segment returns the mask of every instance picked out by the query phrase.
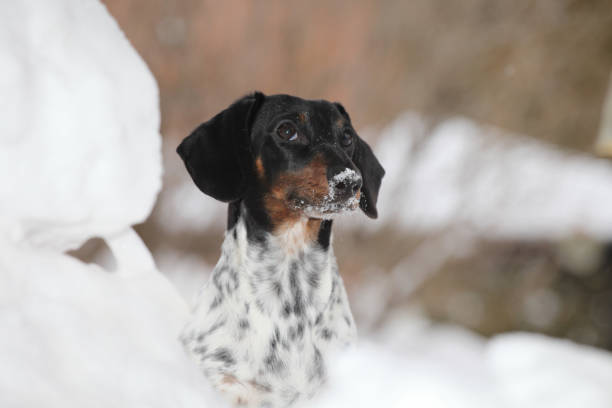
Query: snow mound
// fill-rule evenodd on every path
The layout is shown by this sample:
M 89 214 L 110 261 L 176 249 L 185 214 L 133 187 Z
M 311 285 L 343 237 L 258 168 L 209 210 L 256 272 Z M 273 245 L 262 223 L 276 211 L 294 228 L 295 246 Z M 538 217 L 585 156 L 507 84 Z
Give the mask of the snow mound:
M 92 235 L 107 236 L 118 232 L 126 226 L 143 221 L 150 212 L 160 185 L 161 178 L 158 93 L 154 78 L 142 60 L 133 49 L 103 5 L 96 1 L 48 1 L 25 0 L 0 2 L 0 64 L 3 74 L 0 78 L 0 110 L 3 114 L 0 131 L 0 233 L 13 242 L 24 241 L 31 245 L 64 250 L 77 247 Z
M 184 352 L 176 337 L 188 315 L 188 308 L 183 300 L 156 270 L 135 270 L 120 263 L 117 273 L 110 273 L 94 265 L 86 265 L 68 256 L 47 250 L 39 250 L 35 253 L 29 249 L 0 244 L 0 278 L 0 331 L 6 335 L 0 336 L 0 406 L 5 407 L 220 407 L 224 406 L 195 365 Z
M 157 86 L 151 74 L 101 3 L 91 0 L 57 0 L 52 2 L 27 0 L 16 2 L 0 2 L 0 65 L 4 70 L 0 80 L 0 110 L 5 113 L 0 124 L 0 316 L 0 407 L 211 407 L 223 406 L 193 362 L 187 357 L 177 337 L 189 313 L 184 300 L 156 269 L 151 254 L 130 226 L 148 217 L 160 187 L 161 165 Z M 117 264 L 113 274 L 95 265 L 87 265 L 63 253 L 95 235 L 103 235 Z
M 378 344 L 362 344 L 361 346 L 343 355 L 330 366 L 331 370 L 329 382 L 318 398 L 310 405 L 321 408 L 344 407 L 383 407 L 398 408 L 402 407 L 455 408 L 495 407 L 496 398 L 491 390 L 484 387 L 485 381 L 480 382 L 468 375 L 446 363 L 443 358 L 421 358 L 393 353 Z M 463 368 L 469 372 L 469 365 Z
M 602 408 L 612 406 L 612 354 L 570 342 L 533 334 L 521 333 L 503 335 L 487 340 L 465 330 L 452 326 L 431 324 L 424 319 L 416 319 L 405 316 L 387 325 L 378 336 L 341 355 L 330 366 L 330 381 L 316 400 L 303 406 L 332 407 L 373 407 L 488 408 L 492 407 L 515 408 L 534 407 L 543 408 L 588 407 Z
M 550 339 L 546 336 L 521 333 L 515 333 L 496 337 L 489 344 L 486 354 L 487 361 L 492 368 L 500 390 L 500 395 L 513 407 L 537 406 L 543 408 L 572 408 L 577 407 L 606 408 L 612 406 L 612 354 L 585 346 L 579 346 L 567 340 Z

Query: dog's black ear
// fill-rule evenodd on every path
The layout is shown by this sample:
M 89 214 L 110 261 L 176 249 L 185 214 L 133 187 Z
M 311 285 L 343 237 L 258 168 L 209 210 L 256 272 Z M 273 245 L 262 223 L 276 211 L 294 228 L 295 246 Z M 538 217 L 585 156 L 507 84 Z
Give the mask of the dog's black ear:
M 250 149 L 250 135 L 251 127 L 257 112 L 266 97 L 259 91 L 238 100 L 210 120 L 200 125 L 187 137 L 182 141 L 177 150 L 194 182 L 201 191 L 221 201 L 228 202 L 236 201 L 242 197 L 247 187 L 249 175 L 252 171 L 253 164 Z
M 353 161 L 360 171 L 362 175 L 362 186 L 361 190 L 360 207 L 366 215 L 372 218 L 377 218 L 378 214 L 376 205 L 379 191 L 382 179 L 385 174 L 385 171 L 372 151 L 369 145 L 358 136 L 355 141 L 355 150 L 353 154 Z
M 363 182 L 361 192 L 360 207 L 369 218 L 377 218 L 378 214 L 376 205 L 379 191 L 382 179 L 385 174 L 385 171 L 367 143 L 357 136 L 355 143 L 353 155 L 352 159 L 354 163 L 359 169 L 362 175 Z M 350 118 L 344 107 L 339 103 L 333 103 L 344 117 L 350 122 Z

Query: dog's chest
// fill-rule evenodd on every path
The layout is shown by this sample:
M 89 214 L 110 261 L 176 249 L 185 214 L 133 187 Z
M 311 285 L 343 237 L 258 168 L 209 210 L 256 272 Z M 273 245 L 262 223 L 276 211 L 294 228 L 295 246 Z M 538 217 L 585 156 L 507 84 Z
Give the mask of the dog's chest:
M 272 239 L 257 245 L 248 243 L 244 226 L 240 222 L 233 231 L 228 231 L 220 260 L 213 272 L 210 280 L 201 293 L 193 318 L 183 334 L 183 342 L 199 362 L 204 372 L 214 385 L 232 395 L 235 402 L 246 403 L 251 406 L 285 406 L 301 397 L 311 396 L 325 379 L 325 360 L 334 348 L 351 343 L 355 336 L 355 329 L 342 281 L 338 273 L 333 253 L 314 247 L 305 247 L 300 250 L 287 252 L 282 242 L 276 242 Z

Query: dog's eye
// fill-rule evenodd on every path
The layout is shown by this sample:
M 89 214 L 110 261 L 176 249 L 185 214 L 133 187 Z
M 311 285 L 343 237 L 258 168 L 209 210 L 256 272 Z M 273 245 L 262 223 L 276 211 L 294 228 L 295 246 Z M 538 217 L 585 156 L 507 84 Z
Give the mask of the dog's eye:
M 296 127 L 292 124 L 288 122 L 281 124 L 277 129 L 277 134 L 284 140 L 290 141 L 294 141 L 298 139 L 298 133 Z
M 344 131 L 340 141 L 342 146 L 344 147 L 348 147 L 352 144 L 353 140 L 353 137 L 351 133 L 347 131 Z

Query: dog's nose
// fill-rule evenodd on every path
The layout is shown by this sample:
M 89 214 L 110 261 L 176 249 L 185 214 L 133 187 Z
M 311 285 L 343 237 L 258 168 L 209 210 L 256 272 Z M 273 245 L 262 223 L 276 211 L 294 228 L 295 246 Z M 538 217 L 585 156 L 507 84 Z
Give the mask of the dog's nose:
M 362 179 L 360 174 L 349 168 L 346 168 L 341 171 L 336 173 L 330 180 L 330 185 L 335 191 L 338 195 L 343 196 L 350 196 L 355 195 L 359 191 L 362 186 Z
M 361 179 L 354 179 L 347 182 L 348 181 L 341 181 L 336 184 L 335 187 L 338 192 L 345 193 L 349 193 L 356 194 L 359 189 L 360 189 L 362 184 Z

